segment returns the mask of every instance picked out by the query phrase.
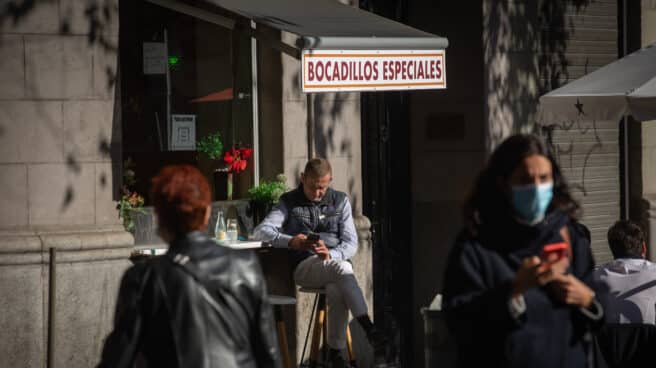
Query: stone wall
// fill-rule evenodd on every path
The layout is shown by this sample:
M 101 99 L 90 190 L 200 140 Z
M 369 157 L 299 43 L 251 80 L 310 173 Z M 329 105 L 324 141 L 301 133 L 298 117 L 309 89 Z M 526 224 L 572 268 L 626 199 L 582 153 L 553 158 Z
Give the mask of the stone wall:
M 300 175 L 309 156 L 315 156 L 327 158 L 333 167 L 333 187 L 349 194 L 355 213 L 362 213 L 361 146 L 360 102 L 359 93 L 322 93 L 306 94 L 301 92 L 300 79 L 300 61 L 282 53 L 282 128 L 284 172 L 288 179 L 288 184 L 293 187 L 297 186 Z M 296 36 L 289 34 L 282 34 L 283 41 L 294 44 Z M 308 139 L 311 130 L 313 137 Z
M 417 91 L 409 93 L 409 110 L 411 174 L 412 206 L 412 228 L 408 232 L 411 238 L 412 264 L 412 305 L 414 345 L 414 367 L 424 367 L 424 332 L 422 315 L 420 309 L 427 306 L 442 288 L 443 276 L 449 250 L 462 225 L 461 218 L 461 207 L 471 183 L 485 159 L 483 106 L 481 102 L 483 95 L 482 51 L 480 45 L 482 22 L 481 9 L 459 2 L 409 1 L 408 21 L 411 26 L 449 39 L 449 46 L 446 51 L 447 90 Z
M 23 8 L 4 7 L 0 19 L 0 168 L 0 295 L 0 367 L 44 367 L 46 358 L 48 315 L 48 248 L 55 247 L 58 253 L 56 282 L 55 367 L 89 367 L 97 362 L 102 342 L 110 327 L 120 275 L 126 267 L 132 237 L 122 229 L 115 209 L 120 177 L 120 114 L 117 110 L 115 82 L 117 75 L 118 21 L 118 1 L 104 1 L 95 8 L 88 2 L 69 0 L 26 2 Z
M 582 120 L 575 123 L 563 121 L 543 121 L 537 114 L 538 100 L 541 95 L 583 76 L 617 59 L 618 41 L 618 3 L 612 0 L 530 1 L 485 0 L 483 4 L 484 21 L 483 36 L 486 108 L 486 146 L 491 151 L 510 134 L 531 132 L 542 134 L 552 148 L 574 197 L 581 203 L 583 211 L 582 223 L 588 227 L 591 233 L 593 255 L 599 264 L 612 259 L 606 240 L 607 229 L 621 216 L 619 122 Z

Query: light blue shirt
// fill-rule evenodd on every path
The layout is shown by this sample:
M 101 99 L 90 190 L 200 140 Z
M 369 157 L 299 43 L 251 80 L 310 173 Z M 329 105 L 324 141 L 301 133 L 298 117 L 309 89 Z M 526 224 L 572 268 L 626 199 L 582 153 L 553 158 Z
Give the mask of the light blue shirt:
M 288 248 L 289 242 L 295 234 L 286 234 L 282 228 L 289 213 L 289 210 L 281 200 L 254 230 L 253 236 L 257 240 L 269 242 L 275 247 L 282 248 Z M 336 234 L 339 239 L 339 243 L 333 247 L 329 247 L 329 252 L 332 259 L 337 260 L 347 260 L 353 257 L 357 251 L 358 243 L 357 233 L 354 224 L 352 213 L 352 209 L 348 198 L 345 198 L 344 206 L 340 218 L 339 234 Z

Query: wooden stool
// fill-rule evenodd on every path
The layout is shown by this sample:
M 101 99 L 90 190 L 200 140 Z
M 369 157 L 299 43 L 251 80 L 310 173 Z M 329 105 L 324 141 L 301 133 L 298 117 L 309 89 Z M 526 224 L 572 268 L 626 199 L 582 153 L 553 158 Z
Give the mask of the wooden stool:
M 269 295 L 268 299 L 270 304 L 274 307 L 274 312 L 276 325 L 280 348 L 280 350 L 284 368 L 293 368 L 294 366 L 291 361 L 287 340 L 286 329 L 282 314 L 282 306 L 287 305 L 296 305 L 296 299 L 291 297 L 276 295 Z
M 315 298 L 312 313 L 309 321 L 301 358 L 302 365 L 313 320 L 314 318 L 314 326 L 310 348 L 309 367 L 313 368 L 317 367 L 319 360 L 319 352 L 321 340 L 323 336 L 323 362 L 327 362 L 327 330 L 324 326 L 327 322 L 326 288 L 307 288 L 301 287 L 298 292 L 315 293 Z M 352 346 L 352 339 L 348 323 L 346 327 L 347 350 L 350 367 L 356 367 L 356 361 L 354 352 Z

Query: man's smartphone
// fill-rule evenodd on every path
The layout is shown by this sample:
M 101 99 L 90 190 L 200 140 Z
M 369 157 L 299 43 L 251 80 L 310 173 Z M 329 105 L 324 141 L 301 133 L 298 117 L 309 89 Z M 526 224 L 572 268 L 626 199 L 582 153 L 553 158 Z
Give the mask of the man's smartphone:
M 314 242 L 316 242 L 321 239 L 320 238 L 319 234 L 315 233 L 308 233 L 307 236 L 307 240 Z
M 564 242 L 549 244 L 544 246 L 540 255 L 542 262 L 554 263 L 568 256 L 569 250 L 569 245 Z

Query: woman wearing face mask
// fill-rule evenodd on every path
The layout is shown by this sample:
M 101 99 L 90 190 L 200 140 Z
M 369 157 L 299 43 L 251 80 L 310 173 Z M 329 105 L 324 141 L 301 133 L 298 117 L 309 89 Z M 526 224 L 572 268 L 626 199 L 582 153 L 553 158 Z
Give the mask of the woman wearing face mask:
M 586 354 L 586 342 L 590 327 L 602 318 L 603 310 L 598 300 L 602 293 L 592 281 L 593 261 L 589 246 L 589 234 L 586 228 L 577 222 L 579 206 L 572 197 L 556 163 L 543 143 L 535 136 L 517 135 L 509 138 L 497 148 L 477 180 L 464 209 L 466 229 L 461 232 L 450 254 L 446 272 L 444 295 L 447 324 L 458 344 L 458 365 L 462 367 L 583 367 L 590 363 Z M 559 257 L 556 253 L 542 257 L 544 245 L 563 243 L 568 247 Z

